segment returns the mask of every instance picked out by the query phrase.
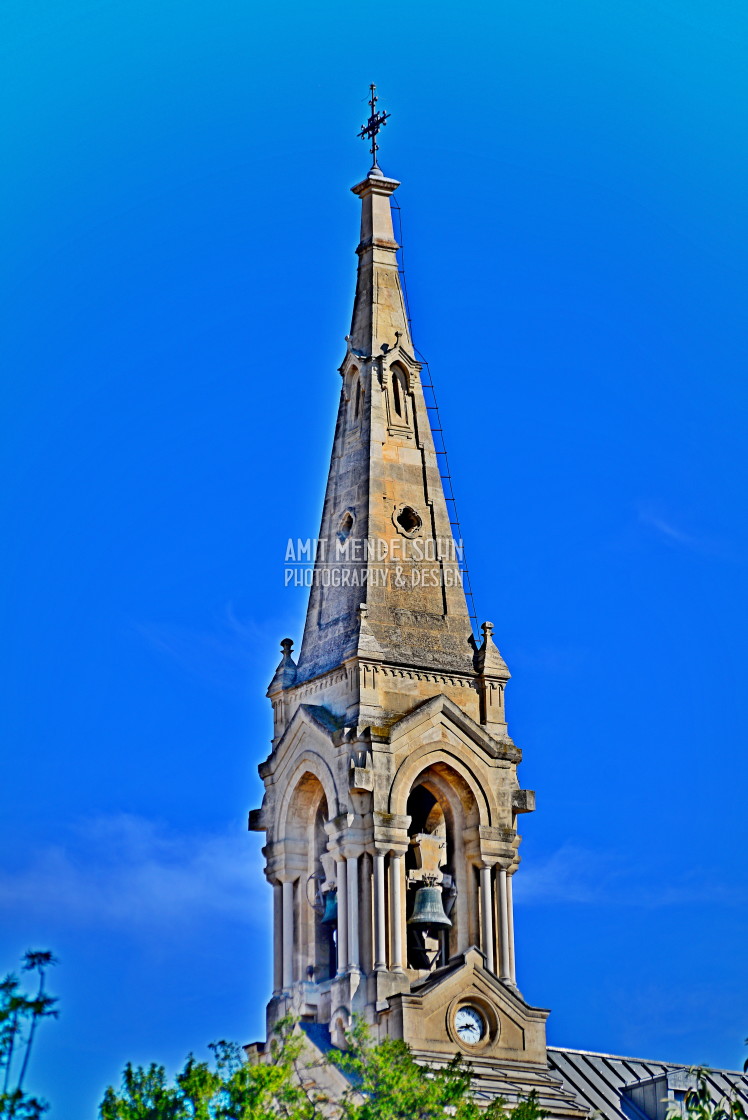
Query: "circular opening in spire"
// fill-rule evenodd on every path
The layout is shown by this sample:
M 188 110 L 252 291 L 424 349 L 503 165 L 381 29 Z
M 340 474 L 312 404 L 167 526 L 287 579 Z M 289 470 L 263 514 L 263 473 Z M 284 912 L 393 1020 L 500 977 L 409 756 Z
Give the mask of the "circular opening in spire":
M 395 512 L 394 521 L 399 530 L 404 534 L 410 536 L 415 535 L 420 529 L 422 525 L 422 520 L 419 514 L 411 506 L 405 505 L 398 508 Z

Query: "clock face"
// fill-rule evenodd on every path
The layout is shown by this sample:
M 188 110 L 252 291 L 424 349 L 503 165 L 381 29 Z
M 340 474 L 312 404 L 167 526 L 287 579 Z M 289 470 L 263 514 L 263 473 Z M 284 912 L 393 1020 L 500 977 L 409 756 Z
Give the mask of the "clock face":
M 471 1006 L 463 1006 L 456 1012 L 454 1022 L 456 1032 L 462 1042 L 475 1045 L 482 1040 L 486 1032 L 486 1025 L 483 1015 L 475 1008 Z

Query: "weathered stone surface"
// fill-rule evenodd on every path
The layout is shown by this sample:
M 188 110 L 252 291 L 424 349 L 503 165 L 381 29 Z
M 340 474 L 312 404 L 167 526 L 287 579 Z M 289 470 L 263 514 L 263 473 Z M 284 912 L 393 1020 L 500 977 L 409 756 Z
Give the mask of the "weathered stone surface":
M 320 532 L 319 583 L 312 587 L 296 680 L 313 679 L 358 654 L 374 656 L 390 663 L 469 673 L 473 672 L 474 643 L 420 377 L 421 364 L 415 360 L 399 278 L 389 201 L 398 181 L 372 175 L 353 189 L 363 201 L 356 294 L 348 351 L 340 369 L 343 382 Z

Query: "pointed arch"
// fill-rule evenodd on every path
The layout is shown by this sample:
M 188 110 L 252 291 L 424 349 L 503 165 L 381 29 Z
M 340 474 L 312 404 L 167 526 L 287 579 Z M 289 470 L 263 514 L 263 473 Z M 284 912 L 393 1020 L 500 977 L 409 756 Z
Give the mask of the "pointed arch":
M 298 825 L 302 817 L 306 819 L 319 802 L 321 792 L 325 796 L 329 816 L 336 815 L 338 803 L 337 791 L 332 771 L 323 757 L 315 751 L 307 749 L 296 759 L 292 772 L 283 778 L 285 789 L 276 817 L 275 840 L 281 840 L 298 832 Z
M 408 391 L 408 377 L 404 368 L 396 363 L 391 366 L 390 375 L 391 422 L 396 425 L 409 425 Z
M 332 931 L 322 920 L 320 885 L 325 881 L 324 857 L 328 844 L 327 823 L 337 810 L 333 786 L 332 802 L 324 786 L 329 786 L 327 769 L 312 752 L 304 754 L 291 774 L 279 813 L 276 841 L 282 849 L 283 869 L 291 884 L 293 936 L 291 978 L 301 979 L 311 968 L 317 979 L 330 979 L 336 972 L 335 944 Z
M 402 765 L 395 782 L 401 779 L 401 796 L 405 796 L 405 811 L 410 820 L 408 831 L 410 845 L 405 856 L 405 869 L 419 867 L 423 844 L 433 856 L 435 840 L 440 850 L 439 867 L 442 872 L 440 902 L 452 924 L 449 928 L 434 932 L 407 923 L 407 950 L 409 967 L 429 971 L 446 963 L 450 956 L 467 948 L 477 937 L 476 907 L 472 900 L 475 890 L 475 869 L 467 853 L 468 837 L 477 833 L 481 818 L 480 788 L 468 768 L 455 766 L 457 760 L 447 752 L 430 749 L 427 756 L 416 759 L 414 765 Z M 417 892 L 408 892 L 406 906 L 409 917 L 413 917 L 419 896 Z
M 350 395 L 353 421 L 354 425 L 360 423 L 363 415 L 363 409 L 365 392 L 363 379 L 358 370 L 354 366 Z
M 389 812 L 400 815 L 406 814 L 407 799 L 420 774 L 438 764 L 450 770 L 454 776 L 454 788 L 459 791 L 466 810 L 471 804 L 476 807 L 478 819 L 476 823 L 490 827 L 498 818 L 498 808 L 492 798 L 477 777 L 453 749 L 443 743 L 425 742 L 404 759 L 397 771 L 390 791 Z
M 360 421 L 362 402 L 361 380 L 358 368 L 352 365 L 350 372 L 350 386 L 348 396 L 350 415 L 353 427 Z

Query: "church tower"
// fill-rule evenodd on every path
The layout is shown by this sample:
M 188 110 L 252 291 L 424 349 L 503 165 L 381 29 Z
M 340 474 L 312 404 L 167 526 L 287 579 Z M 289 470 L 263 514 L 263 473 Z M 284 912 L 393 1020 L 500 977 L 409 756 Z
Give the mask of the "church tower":
M 357 279 L 351 327 L 342 364 L 340 401 L 305 627 L 297 660 L 290 639 L 282 641 L 282 658 L 268 689 L 275 724 L 270 756 L 259 768 L 266 790 L 261 808 L 250 813 L 250 829 L 265 832 L 266 875 L 274 893 L 274 980 L 267 1012 L 268 1030 L 289 1011 L 342 1047 L 354 1013 L 365 1017 L 375 1038 L 403 1037 L 419 1058 L 440 1063 L 460 1052 L 473 1063 L 480 1093 L 515 1100 L 535 1088 L 553 1116 L 582 1116 L 585 1112 L 548 1072 L 545 1033 L 546 1011 L 528 1005 L 516 984 L 511 882 L 519 866 L 518 818 L 534 808 L 534 794 L 521 788 L 517 772 L 522 754 L 507 733 L 504 692 L 510 675 L 486 621 L 479 640 L 473 634 L 461 578 L 460 542 L 454 540 L 400 282 L 390 203 L 399 182 L 383 175 L 376 162 L 377 113 L 372 99 L 373 168 L 352 190 L 362 204 Z

